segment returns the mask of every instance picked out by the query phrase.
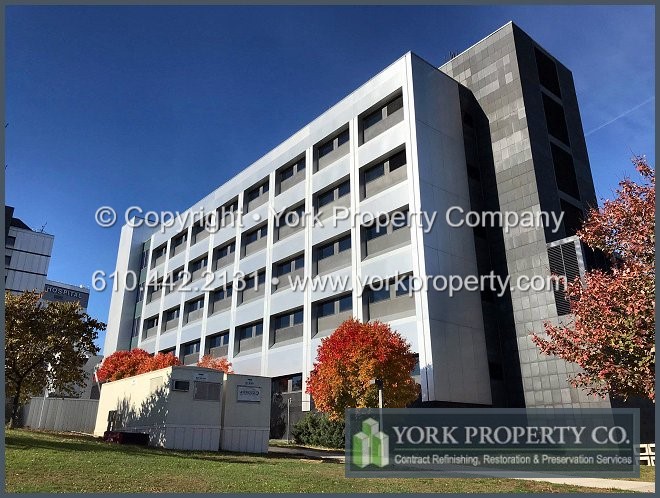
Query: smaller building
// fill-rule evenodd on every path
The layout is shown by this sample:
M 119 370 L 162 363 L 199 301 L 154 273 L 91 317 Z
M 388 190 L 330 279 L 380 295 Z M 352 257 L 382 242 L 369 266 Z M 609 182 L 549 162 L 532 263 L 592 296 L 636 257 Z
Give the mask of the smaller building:
M 86 310 L 88 305 L 90 292 L 88 288 L 82 285 L 78 286 L 49 280 L 46 280 L 44 286 L 42 300 L 49 302 L 79 302 L 84 311 Z
M 103 384 L 98 408 L 94 436 L 101 436 L 108 430 L 149 434 L 149 444 L 170 449 L 216 451 L 220 449 L 229 451 L 267 453 L 270 422 L 270 378 L 227 374 L 219 370 L 187 366 L 174 366 Z

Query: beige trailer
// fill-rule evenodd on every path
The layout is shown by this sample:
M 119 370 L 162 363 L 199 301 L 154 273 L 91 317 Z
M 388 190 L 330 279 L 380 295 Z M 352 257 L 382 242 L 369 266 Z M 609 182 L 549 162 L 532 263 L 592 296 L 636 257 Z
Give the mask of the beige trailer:
M 236 374 L 230 374 L 225 376 L 223 391 L 221 450 L 254 453 L 267 453 L 270 427 L 271 393 L 271 378 Z
M 94 434 L 102 437 L 108 426 L 108 417 L 111 411 L 116 411 L 116 421 L 114 429 L 129 432 L 140 432 L 149 434 L 149 444 L 171 449 L 218 451 L 220 444 L 222 401 L 222 388 L 224 380 L 224 373 L 218 370 L 188 366 L 174 366 L 107 383 L 102 386 Z

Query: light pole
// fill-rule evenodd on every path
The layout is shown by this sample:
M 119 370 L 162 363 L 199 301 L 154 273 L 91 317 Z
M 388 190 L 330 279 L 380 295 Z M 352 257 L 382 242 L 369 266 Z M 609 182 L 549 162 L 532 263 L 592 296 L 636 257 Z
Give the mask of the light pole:
M 380 426 L 379 430 L 383 431 L 383 416 L 382 412 L 383 408 L 383 380 L 376 378 L 377 379 L 372 379 L 370 383 L 376 385 L 378 389 L 379 401 L 378 400 L 379 414 L 379 418 Z

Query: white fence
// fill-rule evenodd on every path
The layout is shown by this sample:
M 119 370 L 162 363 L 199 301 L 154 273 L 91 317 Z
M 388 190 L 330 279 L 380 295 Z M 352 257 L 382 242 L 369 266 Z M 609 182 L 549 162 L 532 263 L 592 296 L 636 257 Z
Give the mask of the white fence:
M 25 408 L 24 417 L 24 426 L 29 428 L 64 432 L 73 431 L 92 434 L 94 430 L 99 400 L 71 398 L 53 398 L 33 397 Z
M 640 465 L 655 466 L 655 443 L 648 444 L 641 444 L 637 447 L 635 449 L 640 462 Z

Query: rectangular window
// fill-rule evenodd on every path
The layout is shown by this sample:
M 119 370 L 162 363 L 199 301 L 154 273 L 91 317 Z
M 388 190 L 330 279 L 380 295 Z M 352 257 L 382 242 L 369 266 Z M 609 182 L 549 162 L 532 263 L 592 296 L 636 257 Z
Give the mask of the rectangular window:
M 351 248 L 351 238 L 350 234 L 338 240 L 338 252 L 342 252 Z
M 342 132 L 341 132 L 337 138 L 338 143 L 338 147 L 349 141 L 349 133 L 348 129 Z
M 372 289 L 369 294 L 369 302 L 374 303 L 390 299 L 390 291 L 387 285 L 383 285 L 382 288 L 375 290 Z
M 411 285 L 411 277 L 409 276 L 400 281 L 397 285 L 396 290 L 396 296 L 408 295 L 410 291 Z
M 204 304 L 204 299 L 202 296 L 202 298 L 192 301 L 188 303 L 189 311 L 195 311 L 203 308 Z
M 5 255 L 5 266 L 9 266 L 11 262 L 11 255 Z
M 554 61 L 544 53 L 535 47 L 535 55 L 540 84 L 555 94 L 556 96 L 561 97 L 561 94 L 556 65 Z
M 331 243 L 323 246 L 318 249 L 318 259 L 321 260 L 330 257 L 334 255 L 334 242 Z
M 317 199 L 317 203 L 318 207 L 321 207 L 330 203 L 334 201 L 334 195 L 335 193 L 333 189 L 329 191 L 319 195 Z
M 299 375 L 295 375 L 291 376 L 291 391 L 301 391 L 302 389 L 302 374 L 297 374 Z
M 293 313 L 293 324 L 295 325 L 303 323 L 303 311 L 302 309 Z
M 376 179 L 385 175 L 385 167 L 384 163 L 380 163 L 366 170 L 364 174 L 364 179 L 366 183 L 376 180 Z
M 319 304 L 317 308 L 317 313 L 318 317 L 330 316 L 335 314 L 335 301 L 328 301 Z
M 339 312 L 348 311 L 352 310 L 352 298 L 350 294 L 339 299 Z
M 225 287 L 227 288 L 216 290 L 213 295 L 214 299 L 214 301 L 221 301 L 225 299 L 231 298 L 232 292 L 232 287 L 230 286 Z
M 348 129 L 339 133 L 339 134 L 318 146 L 318 157 L 320 158 L 328 154 L 334 150 L 338 148 L 349 141 L 349 133 Z
M 229 341 L 229 333 L 224 333 L 219 335 L 208 337 L 208 345 L 209 349 L 223 346 L 228 345 Z
M 290 315 L 281 315 L 283 316 L 276 317 L 274 318 L 274 322 L 273 326 L 275 330 L 279 330 L 281 329 L 288 328 L 290 325 Z
M 389 172 L 393 171 L 406 164 L 406 153 L 404 149 L 390 157 L 388 161 L 389 165 Z
M 207 264 L 207 259 L 205 256 L 204 258 L 194 261 L 191 264 L 191 269 L 190 267 L 191 272 L 194 272 L 203 269 Z
M 200 348 L 200 344 L 198 340 L 197 342 L 192 343 L 183 345 L 183 354 L 184 356 L 192 354 L 199 353 Z
M 166 312 L 166 321 L 170 321 L 178 318 L 179 316 L 179 308 L 175 308 L 177 309 L 170 310 Z
M 570 144 L 567 127 L 564 110 L 561 104 L 558 103 L 546 94 L 543 94 L 543 103 L 547 126 L 549 134 L 561 141 L 565 144 L 570 146 Z
M 10 247 L 14 247 L 16 241 L 16 237 L 14 236 L 7 236 L 6 243 L 7 246 Z
M 403 102 L 402 95 L 400 95 L 395 97 L 386 103 L 380 106 L 375 110 L 362 118 L 361 122 L 363 131 L 371 127 L 390 116 L 403 107 Z
M 345 181 L 344 183 L 340 184 L 337 188 L 337 199 L 349 194 L 350 192 L 350 185 L 349 181 Z
M 380 224 L 376 224 L 366 228 L 366 240 L 371 240 L 387 234 L 387 227 Z

